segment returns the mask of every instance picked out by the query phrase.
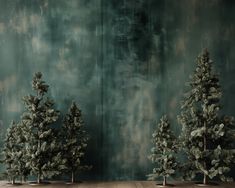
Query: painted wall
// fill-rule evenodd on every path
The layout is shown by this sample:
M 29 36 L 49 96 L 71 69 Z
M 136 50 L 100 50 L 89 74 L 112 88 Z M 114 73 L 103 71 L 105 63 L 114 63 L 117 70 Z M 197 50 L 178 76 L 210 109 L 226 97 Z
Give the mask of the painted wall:
M 34 72 L 41 71 L 44 75 L 45 80 L 50 84 L 50 95 L 55 99 L 57 107 L 64 114 L 72 99 L 76 100 L 83 111 L 87 129 L 92 136 L 87 155 L 87 162 L 95 167 L 90 172 L 84 173 L 84 177 L 91 179 L 123 179 L 145 179 L 147 174 L 151 171 L 151 163 L 147 159 L 151 146 L 151 133 L 157 121 L 163 113 L 169 113 L 174 131 L 179 133 L 180 129 L 175 118 L 179 111 L 179 104 L 185 88 L 184 84 L 195 65 L 195 59 L 200 51 L 204 48 L 208 48 L 215 63 L 217 70 L 220 74 L 224 92 L 223 99 L 223 112 L 229 115 L 235 115 L 235 83 L 234 79 L 235 67 L 235 24 L 235 2 L 231 0 L 157 0 L 39 0 L 0 0 L 0 118 L 1 140 L 3 140 L 5 131 L 13 119 L 18 120 L 24 108 L 20 99 L 31 90 L 31 79 Z

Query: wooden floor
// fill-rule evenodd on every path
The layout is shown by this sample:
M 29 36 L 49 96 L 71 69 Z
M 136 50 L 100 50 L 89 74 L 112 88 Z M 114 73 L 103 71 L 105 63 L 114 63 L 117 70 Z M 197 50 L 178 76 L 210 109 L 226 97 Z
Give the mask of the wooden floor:
M 24 184 L 26 185 L 21 185 L 13 186 L 6 183 L 8 182 L 1 181 L 0 183 L 0 187 L 15 187 L 22 188 L 37 187 L 54 188 L 58 188 L 56 187 L 63 188 L 157 188 L 156 183 L 157 182 L 145 181 L 123 181 L 105 182 L 86 182 L 70 185 L 66 185 L 65 183 L 61 182 L 52 182 L 51 184 L 38 186 L 39 185 L 35 186 Z M 185 182 L 174 182 L 175 185 L 174 188 L 196 188 L 200 187 L 194 184 L 195 183 Z M 225 188 L 235 188 L 235 183 L 219 183 L 219 185 L 217 186 L 207 186 L 205 187 Z

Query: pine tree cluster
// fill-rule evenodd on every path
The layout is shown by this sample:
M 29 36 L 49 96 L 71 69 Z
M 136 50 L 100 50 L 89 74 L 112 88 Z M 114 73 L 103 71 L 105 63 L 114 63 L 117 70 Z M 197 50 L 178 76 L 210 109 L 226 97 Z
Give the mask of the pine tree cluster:
M 54 102 L 47 95 L 49 87 L 42 79 L 42 74 L 39 72 L 34 75 L 32 83 L 32 87 L 35 94 L 23 97 L 23 101 L 25 106 L 25 111 L 21 117 L 19 123 L 13 122 L 8 130 L 3 151 L 4 158 L 3 160 L 6 165 L 6 173 L 14 185 L 16 177 L 23 179 L 24 181 L 29 175 L 33 175 L 37 177 L 37 183 L 40 184 L 42 179 L 51 177 L 68 171 L 72 173 L 71 181 L 74 182 L 74 173 L 85 168 L 90 168 L 87 166 L 83 166 L 81 162 L 84 155 L 85 149 L 87 146 L 88 136 L 84 128 L 81 111 L 74 101 L 69 110 L 68 114 L 65 115 L 62 127 L 59 127 L 57 121 L 59 117 L 60 113 L 58 110 L 54 109 Z
M 181 113 L 178 117 L 179 123 L 182 127 L 182 130 L 179 139 L 176 139 L 174 135 L 171 131 L 169 122 L 166 116 L 163 116 L 160 121 L 157 128 L 153 134 L 153 140 L 154 146 L 151 151 L 150 160 L 157 166 L 153 169 L 153 173 L 148 175 L 149 179 L 154 180 L 159 177 L 163 177 L 163 186 L 166 186 L 166 178 L 172 175 L 175 175 L 176 170 L 179 170 L 183 175 L 183 179 L 191 180 L 197 176 L 195 175 L 203 175 L 203 183 L 204 185 L 208 184 L 209 179 L 213 179 L 215 177 L 219 178 L 223 181 L 232 181 L 232 177 L 227 176 L 231 169 L 231 165 L 235 164 L 234 135 L 234 126 L 233 117 L 226 116 L 222 116 L 220 111 L 221 109 L 220 101 L 222 94 L 221 87 L 219 84 L 219 80 L 218 75 L 214 73 L 212 65 L 214 65 L 206 49 L 197 59 L 197 64 L 194 73 L 190 78 L 190 82 L 186 84 L 191 88 L 185 93 L 181 108 Z M 182 150 L 187 159 L 183 164 L 179 164 L 176 159 L 176 152 Z
M 155 180 L 159 177 L 163 177 L 163 186 L 167 186 L 167 178 L 175 175 L 178 169 L 183 174 L 183 178 L 191 180 L 198 175 L 203 175 L 203 185 L 208 184 L 209 179 L 219 178 L 223 181 L 231 181 L 232 179 L 228 175 L 231 169 L 231 165 L 235 163 L 234 136 L 234 126 L 233 117 L 221 115 L 221 107 L 220 100 L 222 96 L 222 92 L 218 76 L 214 71 L 212 67 L 213 63 L 210 58 L 207 49 L 197 58 L 197 63 L 194 73 L 190 78 L 188 85 L 189 89 L 185 94 L 182 102 L 180 115 L 178 117 L 178 121 L 182 128 L 179 138 L 176 137 L 171 129 L 169 120 L 165 114 L 162 118 L 152 136 L 153 147 L 149 158 L 154 165 L 152 173 L 148 175 L 148 179 Z M 48 92 L 49 86 L 42 79 L 42 74 L 39 72 L 34 75 L 32 83 L 34 94 L 23 97 L 23 101 L 25 106 L 25 111 L 22 115 L 19 122 L 13 122 L 7 132 L 3 151 L 4 157 L 3 161 L 6 165 L 6 173 L 13 185 L 18 177 L 24 182 L 30 174 L 37 178 L 37 183 L 40 184 L 43 179 L 58 175 L 64 172 L 71 173 L 71 182 L 75 182 L 75 172 L 92 168 L 82 163 L 89 138 L 84 128 L 84 123 L 82 117 L 82 113 L 75 102 L 72 102 L 67 114 L 63 118 L 62 126 L 58 126 L 58 119 L 61 113 L 54 106 L 54 101 L 48 97 Z M 184 164 L 180 164 L 177 155 L 180 150 L 187 159 Z

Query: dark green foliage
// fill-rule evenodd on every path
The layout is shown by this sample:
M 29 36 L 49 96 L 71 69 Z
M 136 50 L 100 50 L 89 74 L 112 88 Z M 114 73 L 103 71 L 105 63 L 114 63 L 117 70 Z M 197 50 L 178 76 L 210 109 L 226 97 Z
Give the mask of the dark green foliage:
M 157 166 L 153 169 L 153 173 L 148 175 L 148 179 L 150 180 L 154 180 L 160 176 L 162 176 L 164 180 L 163 181 L 163 185 L 166 185 L 166 178 L 172 175 L 174 175 L 177 167 L 177 164 L 176 159 L 174 155 L 177 151 L 177 142 L 175 137 L 173 133 L 170 129 L 170 124 L 167 118 L 167 116 L 163 116 L 160 120 L 160 124 L 159 122 L 157 129 L 154 132 L 152 136 L 153 138 L 153 142 L 154 146 L 151 150 L 152 154 L 148 158 Z
M 6 165 L 6 172 L 8 176 L 12 180 L 12 184 L 16 183 L 15 182 L 15 179 L 16 177 L 19 173 L 17 169 L 18 168 L 17 159 L 18 161 L 16 154 L 15 156 L 16 150 L 16 139 L 15 132 L 16 126 L 15 122 L 12 122 L 11 126 L 12 127 L 8 128 L 6 138 L 4 143 L 4 147 L 3 152 L 4 158 L 3 160 Z
M 77 106 L 75 102 L 74 101 L 69 109 L 68 115 L 67 113 L 65 117 L 62 128 L 62 136 L 63 144 L 62 146 L 64 158 L 66 159 L 66 163 L 67 171 L 71 173 L 72 177 L 71 178 L 71 182 L 74 182 L 74 173 L 80 170 L 89 169 L 90 167 L 82 164 L 81 162 L 84 155 L 85 149 L 87 147 L 88 137 L 83 127 L 84 123 L 82 119 L 82 115 L 81 111 Z
M 221 180 L 225 181 L 232 180 L 226 176 L 227 172 L 230 172 L 231 164 L 234 160 L 234 151 L 231 150 L 234 139 L 232 135 L 233 123 L 233 118 L 225 116 L 221 117 L 219 113 L 221 107 L 219 103 L 222 94 L 218 76 L 213 72 L 212 67 L 213 62 L 209 59 L 209 54 L 206 49 L 197 59 L 197 65 L 193 75 L 190 77 L 189 90 L 185 95 L 182 105 L 182 111 L 179 117 L 179 121 L 182 126 L 182 132 L 181 137 L 182 147 L 188 158 L 188 163 L 184 166 L 186 171 L 185 178 L 190 179 L 194 178 L 196 174 L 204 174 L 204 184 L 208 182 L 207 178 L 219 177 Z
M 23 125 L 19 123 L 19 124 L 12 122 L 12 124 L 8 130 L 7 132 L 6 139 L 5 139 L 3 152 L 4 158 L 3 160 L 6 165 L 6 173 L 10 179 L 11 179 L 13 184 L 15 183 L 15 179 L 20 176 L 24 181 L 26 178 L 29 174 L 29 168 L 26 167 L 26 163 L 27 159 L 26 156 L 25 143 L 25 139 L 24 135 L 22 131 Z
M 26 165 L 28 167 L 31 169 L 31 174 L 38 176 L 38 183 L 40 183 L 42 177 L 50 177 L 59 173 L 60 169 L 64 167 L 63 166 L 60 161 L 61 155 L 58 151 L 58 146 L 55 132 L 55 128 L 53 127 L 53 123 L 57 121 L 60 112 L 54 109 L 54 102 L 47 97 L 46 96 L 49 87 L 42 79 L 42 75 L 40 72 L 35 74 L 33 78 L 32 87 L 36 94 L 37 95 L 29 95 L 24 97 L 23 99 L 26 109 L 22 117 L 22 123 L 27 127 L 26 138 L 26 146 L 28 161 Z

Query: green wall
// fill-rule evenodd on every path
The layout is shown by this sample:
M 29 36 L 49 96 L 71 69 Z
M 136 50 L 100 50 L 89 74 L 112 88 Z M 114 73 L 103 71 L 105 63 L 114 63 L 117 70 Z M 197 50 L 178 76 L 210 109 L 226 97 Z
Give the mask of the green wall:
M 151 142 L 151 133 L 157 121 L 163 113 L 168 113 L 172 123 L 173 128 L 176 133 L 181 132 L 175 116 L 179 113 L 179 105 L 185 86 L 184 84 L 194 67 L 197 55 L 204 48 L 208 48 L 217 70 L 220 74 L 224 93 L 223 98 L 223 113 L 234 116 L 235 94 L 235 51 L 235 1 L 229 0 L 110 0 L 0 0 L 0 116 L 1 140 L 3 140 L 5 132 L 11 121 L 18 120 L 24 108 L 20 99 L 31 90 L 31 79 L 34 72 L 41 71 L 44 75 L 45 80 L 50 84 L 50 94 L 56 101 L 57 108 L 64 114 L 72 99 L 76 100 L 82 109 L 87 128 L 92 137 L 90 141 L 87 156 L 87 162 L 95 167 L 90 171 L 82 175 L 89 179 L 120 180 L 133 179 L 146 179 L 146 175 L 151 171 L 151 164 L 147 157 L 150 152 Z

